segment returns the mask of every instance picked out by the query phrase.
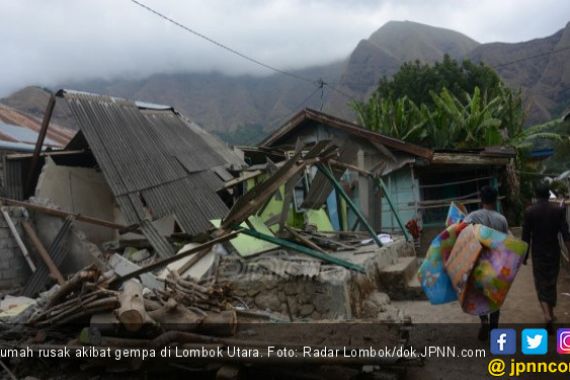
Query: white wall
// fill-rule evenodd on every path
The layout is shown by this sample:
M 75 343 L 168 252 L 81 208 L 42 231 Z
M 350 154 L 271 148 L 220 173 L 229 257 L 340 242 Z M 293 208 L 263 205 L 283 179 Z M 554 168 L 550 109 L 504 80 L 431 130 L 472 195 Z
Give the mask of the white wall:
M 63 210 L 109 221 L 113 221 L 115 217 L 114 212 L 114 197 L 102 174 L 94 169 L 79 167 L 59 166 L 48 156 L 42 170 L 35 192 L 36 197 L 50 200 Z M 84 232 L 88 240 L 96 244 L 116 239 L 116 233 L 111 229 L 80 222 L 76 222 L 77 228 Z

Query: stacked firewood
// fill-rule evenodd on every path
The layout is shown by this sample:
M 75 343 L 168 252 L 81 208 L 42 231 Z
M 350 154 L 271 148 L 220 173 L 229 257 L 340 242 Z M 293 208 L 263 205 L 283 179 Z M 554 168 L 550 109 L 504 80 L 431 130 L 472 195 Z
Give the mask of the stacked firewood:
M 37 327 L 58 326 L 71 323 L 88 317 L 94 314 L 113 310 L 119 307 L 119 302 L 117 292 L 106 289 L 96 284 L 102 274 L 95 266 L 91 266 L 77 273 L 67 281 L 51 296 L 43 310 L 41 310 L 32 316 L 28 323 L 29 325 Z
M 72 323 L 80 324 L 98 318 L 120 326 L 130 334 L 144 331 L 146 336 L 172 330 L 205 333 L 221 336 L 229 336 L 235 333 L 237 322 L 236 312 L 228 301 L 229 297 L 229 288 L 211 281 L 198 282 L 180 277 L 173 272 L 165 281 L 165 288 L 144 293 L 142 284 L 136 279 L 125 281 L 119 290 L 107 289 L 107 283 L 100 272 L 93 265 L 77 273 L 67 281 L 52 295 L 43 309 L 35 313 L 28 322 L 28 325 L 36 328 L 68 326 Z
M 202 314 L 206 311 L 217 312 L 232 309 L 232 305 L 228 301 L 230 298 L 230 287 L 226 284 L 218 284 L 211 280 L 206 280 L 199 282 L 181 278 L 176 272 L 172 272 L 166 280 L 166 290 L 158 292 L 160 297 L 164 299 L 172 298 L 197 312 Z

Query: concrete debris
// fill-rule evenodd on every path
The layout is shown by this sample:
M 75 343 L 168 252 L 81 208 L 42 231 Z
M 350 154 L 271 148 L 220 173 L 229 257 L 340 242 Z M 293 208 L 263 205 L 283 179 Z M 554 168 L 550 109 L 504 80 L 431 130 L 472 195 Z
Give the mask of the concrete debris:
M 8 295 L 0 302 L 0 322 L 7 323 L 14 323 L 21 322 L 25 321 L 26 316 L 31 315 L 31 311 L 38 301 L 27 297 L 15 297 Z
M 107 125 L 87 120 L 97 116 L 80 110 L 103 102 L 117 112 L 114 133 L 120 136 L 123 107 L 131 110 L 132 125 L 161 122 L 175 138 L 180 130 L 180 118 L 169 110 L 148 109 L 129 102 L 122 105 L 103 97 L 64 92 L 64 98 L 74 99 L 74 112 L 81 118 L 83 131 L 74 143 L 76 151 L 53 152 L 42 161 L 37 154 L 27 158 L 32 166 L 45 162 L 29 175 L 38 183 L 34 193 L 40 197 L 24 201 L 2 198 L 3 208 L 11 217 L 0 218 L 0 288 L 22 287 L 31 298 L 6 296 L 0 303 L 0 323 L 17 321 L 23 324 L 20 338 L 34 339 L 43 344 L 77 344 L 95 347 L 139 345 L 145 347 L 209 345 L 259 345 L 259 341 L 251 341 L 255 335 L 281 344 L 283 337 L 255 333 L 239 335 L 241 326 L 284 325 L 297 321 L 314 322 L 379 321 L 399 325 L 407 319 L 391 303 L 391 299 L 414 298 L 410 276 L 417 264 L 414 247 L 405 231 L 381 233 L 373 212 L 359 205 L 342 175 L 349 169 L 354 183 L 380 180 L 369 165 L 359 166 L 363 154 L 353 142 L 350 146 L 335 138 L 308 144 L 295 143 L 293 150 L 276 148 L 255 152 L 266 159 L 247 174 L 232 169 L 206 143 L 200 149 L 211 158 L 202 162 L 178 145 L 173 155 L 165 156 L 157 146 L 152 147 L 155 168 L 144 178 L 137 178 L 138 171 L 129 172 L 129 166 L 116 162 L 127 158 L 120 144 L 104 151 L 96 142 L 89 127 Z M 381 336 L 402 344 L 397 327 Z M 120 180 L 113 168 L 130 173 L 128 186 Z M 293 334 L 286 334 L 310 338 L 317 332 Z M 374 195 L 367 191 L 365 204 Z M 17 239 L 26 230 L 27 239 Z M 45 335 L 55 329 L 60 335 Z M 130 133 L 137 135 L 137 128 L 129 128 Z M 136 145 L 128 150 L 141 153 Z M 315 360 L 317 366 L 327 363 Z
M 121 276 L 126 275 L 137 270 L 141 268 L 140 266 L 130 261 L 126 258 L 120 255 L 115 253 L 109 258 L 108 263 L 109 267 L 111 267 L 117 275 Z M 151 289 L 160 289 L 164 287 L 164 284 L 154 275 L 150 273 L 145 273 L 140 276 L 140 279 L 144 286 Z

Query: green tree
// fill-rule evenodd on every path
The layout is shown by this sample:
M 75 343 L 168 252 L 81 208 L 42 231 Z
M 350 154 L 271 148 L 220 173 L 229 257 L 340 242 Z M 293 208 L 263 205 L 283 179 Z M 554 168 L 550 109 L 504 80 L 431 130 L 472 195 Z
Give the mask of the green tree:
M 433 65 L 423 64 L 418 61 L 405 63 L 395 75 L 390 78 L 384 77 L 380 79 L 378 87 L 375 93 L 379 98 L 395 100 L 406 96 L 417 105 L 424 104 L 430 107 L 434 104 L 431 92 L 439 93 L 445 88 L 461 101 L 466 101 L 465 94 L 473 94 L 476 87 L 490 98 L 497 96 L 501 91 L 502 84 L 500 79 L 493 69 L 483 64 L 475 64 L 468 60 L 464 60 L 460 63 L 446 55 L 441 62 L 437 62 Z

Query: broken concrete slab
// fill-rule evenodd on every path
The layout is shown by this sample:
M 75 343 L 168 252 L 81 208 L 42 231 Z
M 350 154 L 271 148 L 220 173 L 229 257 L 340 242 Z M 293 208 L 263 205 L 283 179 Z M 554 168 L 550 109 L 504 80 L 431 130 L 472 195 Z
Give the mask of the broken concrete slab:
M 122 256 L 118 254 L 114 254 L 109 258 L 108 264 L 118 275 L 123 276 L 135 271 L 141 268 L 140 266 L 130 261 Z M 157 277 L 150 273 L 146 273 L 139 276 L 143 285 L 148 288 L 153 289 L 160 289 L 164 288 L 164 285 Z
M 7 323 L 12 323 L 21 322 L 25 320 L 33 311 L 34 306 L 38 303 L 36 300 L 26 297 L 21 296 L 15 297 L 8 295 L 6 295 L 4 299 L 0 303 L 0 322 Z
M 197 280 L 203 278 L 213 268 L 218 256 L 224 256 L 228 254 L 222 244 L 217 244 L 212 247 L 212 249 L 201 258 L 190 268 L 182 273 L 178 273 L 182 277 L 189 277 Z M 179 272 L 189 262 L 194 259 L 195 255 L 191 255 L 170 264 L 163 270 L 159 273 L 158 278 L 163 280 L 166 279 L 169 273 L 174 271 Z M 183 252 L 196 247 L 200 244 L 193 243 L 188 243 L 178 252 Z

